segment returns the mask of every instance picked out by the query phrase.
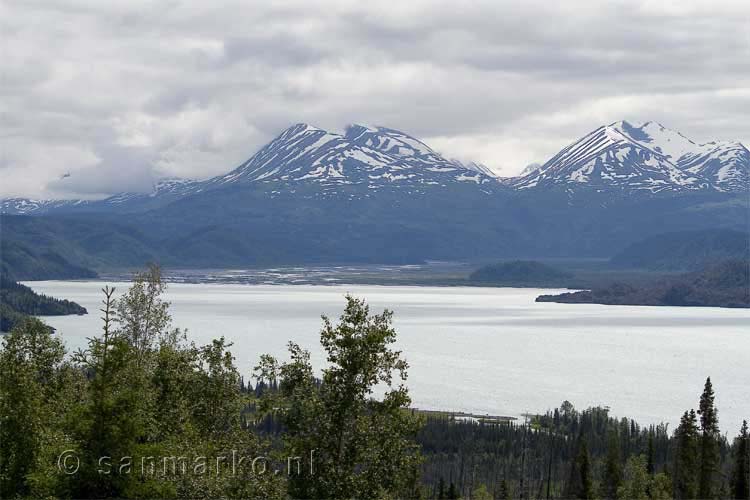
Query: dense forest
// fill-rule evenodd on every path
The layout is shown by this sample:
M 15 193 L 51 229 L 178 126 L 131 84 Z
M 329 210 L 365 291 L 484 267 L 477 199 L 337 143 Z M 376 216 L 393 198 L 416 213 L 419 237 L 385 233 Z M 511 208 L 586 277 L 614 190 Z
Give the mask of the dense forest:
M 0 279 L 0 331 L 7 332 L 29 315 L 52 315 L 87 314 L 86 309 L 75 302 L 63 299 L 58 299 L 38 294 L 26 286 L 7 279 L 4 274 Z
M 53 249 L 45 248 L 50 239 L 40 235 L 36 245 L 33 239 L 25 243 L 11 241 L 5 232 L 0 240 L 0 274 L 7 279 L 19 281 L 28 280 L 57 279 L 72 279 L 93 278 L 97 276 L 95 272 L 83 266 L 73 264 L 60 253 L 68 254 L 69 249 L 65 247 Z M 7 216 L 0 215 L 0 225 L 7 225 Z M 29 235 L 34 239 L 34 235 Z
M 543 415 L 529 415 L 523 422 L 458 419 L 451 415 L 414 411 L 406 385 L 408 365 L 393 345 L 396 339 L 391 313 L 371 314 L 365 302 L 350 296 L 338 322 L 324 317 L 319 339 L 327 355 L 327 365 L 320 373 L 311 365 L 309 351 L 291 342 L 287 361 L 263 355 L 257 360 L 236 360 L 223 337 L 201 346 L 188 341 L 183 331 L 172 327 L 168 303 L 161 298 L 166 286 L 157 267 L 137 276 L 130 289 L 115 301 L 113 288 L 103 288 L 102 332 L 91 332 L 88 348 L 68 354 L 61 340 L 36 319 L 26 319 L 3 339 L 0 365 L 0 497 L 127 498 L 607 498 L 749 498 L 750 461 L 747 423 L 730 439 L 720 434 L 711 380 L 707 379 L 696 410 L 686 409 L 679 427 L 670 434 L 666 425 L 643 427 L 630 419 L 614 419 L 605 407 L 578 411 L 569 403 Z M 252 382 L 240 373 L 254 366 Z
M 661 278 L 650 283 L 635 285 L 624 283 L 617 283 L 607 286 L 593 288 L 589 290 L 552 295 L 543 295 L 537 298 L 537 302 L 590 303 L 617 305 L 693 306 L 736 307 L 750 308 L 750 260 L 733 259 L 718 262 L 705 268 L 701 271 L 688 273 L 677 276 Z
M 652 270 L 693 271 L 702 269 L 713 262 L 732 259 L 750 260 L 750 233 L 725 229 L 706 229 L 708 230 L 673 232 L 659 234 L 628 245 L 610 259 L 611 265 L 616 268 L 640 268 Z

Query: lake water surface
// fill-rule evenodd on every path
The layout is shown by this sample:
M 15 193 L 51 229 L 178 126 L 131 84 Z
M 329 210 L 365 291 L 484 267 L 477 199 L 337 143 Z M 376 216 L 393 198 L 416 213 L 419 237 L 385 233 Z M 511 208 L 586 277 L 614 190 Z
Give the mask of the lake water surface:
M 735 436 L 743 418 L 750 418 L 750 311 L 713 308 L 644 307 L 534 303 L 535 296 L 557 290 L 497 288 L 342 285 L 330 286 L 298 285 L 192 284 L 170 283 L 166 298 L 172 302 L 173 325 L 188 329 L 189 338 L 201 344 L 223 335 L 235 344 L 232 349 L 242 373 L 248 376 L 262 352 L 284 357 L 286 342 L 292 340 L 311 350 L 313 363 L 319 368 L 325 361 L 318 340 L 322 312 L 336 318 L 343 308 L 345 292 L 367 299 L 376 313 L 386 307 L 394 311 L 399 347 L 410 364 L 408 383 L 415 407 L 518 416 L 524 412 L 543 412 L 569 399 L 579 410 L 592 405 L 609 405 L 613 415 L 633 417 L 643 424 L 669 422 L 672 430 L 685 409 L 696 407 L 706 376 L 713 380 L 722 431 Z M 56 328 L 70 350 L 85 346 L 86 338 L 100 333 L 99 307 L 103 282 L 26 282 L 37 292 L 78 302 L 90 311 L 86 316 L 45 317 L 45 321 Z M 114 283 L 119 292 L 127 289 L 128 283 Z

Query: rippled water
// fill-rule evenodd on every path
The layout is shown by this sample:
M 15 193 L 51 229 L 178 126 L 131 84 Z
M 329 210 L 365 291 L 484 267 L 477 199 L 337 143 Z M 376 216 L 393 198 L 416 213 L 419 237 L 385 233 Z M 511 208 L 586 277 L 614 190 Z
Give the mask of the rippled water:
M 568 398 L 578 409 L 597 404 L 610 406 L 614 415 L 633 417 L 645 423 L 669 422 L 672 429 L 685 409 L 695 407 L 706 377 L 712 376 L 722 431 L 735 435 L 743 418 L 750 418 L 750 311 L 712 308 L 643 307 L 534 303 L 535 296 L 556 291 L 533 289 L 444 287 L 199 284 L 171 283 L 167 296 L 171 300 L 174 325 L 188 329 L 190 338 L 201 344 L 221 335 L 235 343 L 232 349 L 243 372 L 248 375 L 262 352 L 283 356 L 286 343 L 291 339 L 310 349 L 317 367 L 325 361 L 318 343 L 321 313 L 338 316 L 347 292 L 366 298 L 376 312 L 385 307 L 393 309 L 399 338 L 397 344 L 411 365 L 408 384 L 416 407 L 508 415 L 544 411 Z M 56 328 L 71 349 L 84 346 L 86 337 L 100 333 L 98 309 L 103 282 L 48 282 L 26 283 L 38 292 L 76 301 L 91 311 L 87 316 L 48 317 L 44 320 Z M 128 284 L 118 283 L 118 291 L 124 290 Z

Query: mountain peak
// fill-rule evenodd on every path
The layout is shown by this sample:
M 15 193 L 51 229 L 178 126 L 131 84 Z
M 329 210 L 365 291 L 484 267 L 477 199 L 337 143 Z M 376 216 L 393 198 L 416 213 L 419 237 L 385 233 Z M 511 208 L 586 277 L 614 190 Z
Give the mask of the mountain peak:
M 680 133 L 653 121 L 639 123 L 621 120 L 599 128 L 563 149 L 536 171 L 525 171 L 510 184 L 520 189 L 545 186 L 565 186 L 568 190 L 579 187 L 605 192 L 614 188 L 624 192 L 641 191 L 652 192 L 692 190 L 709 187 L 719 191 L 740 191 L 747 188 L 750 165 L 750 153 L 743 147 L 729 143 L 697 144 Z
M 543 166 L 542 164 L 535 162 L 529 164 L 524 168 L 519 176 L 521 177 L 532 174 L 539 171 Z
M 292 125 L 288 127 L 277 136 L 277 139 L 287 139 L 298 135 L 305 134 L 313 132 L 326 132 L 322 129 L 303 122 L 299 122 Z
M 345 138 L 363 147 L 371 148 L 389 154 L 399 156 L 439 156 L 435 151 L 421 141 L 405 133 L 395 129 L 380 126 L 376 127 L 355 124 L 347 127 L 345 135 Z
M 321 187 L 314 195 L 332 196 L 351 191 L 355 185 L 367 188 L 359 194 L 364 196 L 381 189 L 404 189 L 413 193 L 421 192 L 431 185 L 444 186 L 453 182 L 471 182 L 479 184 L 494 182 L 494 176 L 489 175 L 479 167 L 454 164 L 417 139 L 403 132 L 385 127 L 356 124 L 347 126 L 343 135 L 332 133 L 304 123 L 298 123 L 288 128 L 237 169 L 221 177 L 207 181 L 213 185 L 243 182 L 282 183 L 286 186 L 299 183 Z

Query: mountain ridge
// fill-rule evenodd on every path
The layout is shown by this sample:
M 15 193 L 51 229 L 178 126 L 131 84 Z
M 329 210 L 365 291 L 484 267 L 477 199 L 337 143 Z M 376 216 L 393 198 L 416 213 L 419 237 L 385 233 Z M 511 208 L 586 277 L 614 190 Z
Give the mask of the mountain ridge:
M 479 186 L 478 196 L 508 189 L 515 191 L 538 191 L 562 190 L 570 192 L 586 191 L 631 195 L 672 195 L 684 192 L 711 191 L 733 193 L 747 192 L 750 181 L 750 152 L 739 142 L 724 141 L 699 144 L 656 122 L 634 124 L 623 120 L 598 128 L 564 148 L 542 165 L 531 164 L 518 177 L 500 178 L 484 165 L 446 158 L 418 139 L 396 129 L 355 124 L 349 125 L 340 135 L 302 122 L 290 126 L 239 166 L 229 172 L 205 180 L 165 179 L 158 181 L 151 193 L 119 193 L 102 200 L 34 200 L 23 198 L 0 199 L 1 213 L 34 215 L 106 211 L 117 213 L 139 212 L 158 208 L 185 197 L 232 185 L 266 184 L 274 197 L 282 190 L 304 191 L 306 196 L 335 197 L 345 190 L 348 196 L 364 198 L 383 191 L 402 190 L 408 195 L 421 194 L 435 186 L 445 187 L 454 183 L 470 183 Z M 358 186 L 363 189 L 345 189 L 346 186 Z
M 3 213 L 21 215 L 58 212 L 109 210 L 119 211 L 140 205 L 150 208 L 161 200 L 168 202 L 190 195 L 235 184 L 282 182 L 291 187 L 300 183 L 319 185 L 321 196 L 335 196 L 337 189 L 345 185 L 367 186 L 366 196 L 371 192 L 389 188 L 406 188 L 410 194 L 417 194 L 427 187 L 454 182 L 466 182 L 482 185 L 497 185 L 496 178 L 486 166 L 471 162 L 466 164 L 445 158 L 418 139 L 395 129 L 354 124 L 347 126 L 343 134 L 336 134 L 305 123 L 297 123 L 287 128 L 247 160 L 231 171 L 202 181 L 187 179 L 163 179 L 156 183 L 151 193 L 119 193 L 102 200 L 35 200 L 23 198 L 8 198 L 0 200 L 0 208 Z
M 568 190 L 591 189 L 600 192 L 607 190 L 631 194 L 636 192 L 663 193 L 708 189 L 723 192 L 741 192 L 749 189 L 750 153 L 740 142 L 713 142 L 698 144 L 679 133 L 653 121 L 635 125 L 623 120 L 598 128 L 564 148 L 539 168 L 507 181 L 515 189 L 563 188 Z

